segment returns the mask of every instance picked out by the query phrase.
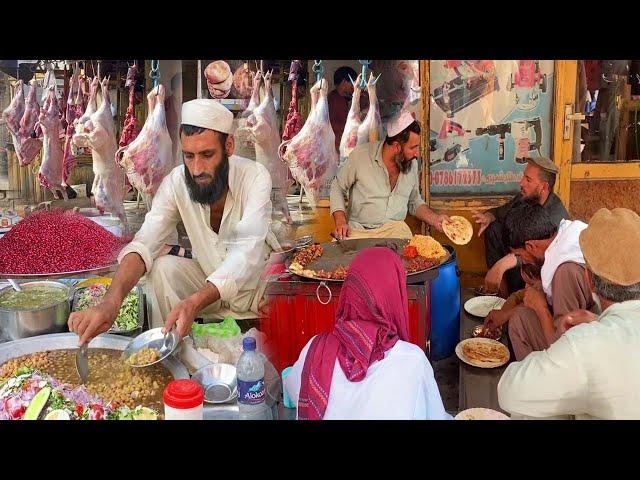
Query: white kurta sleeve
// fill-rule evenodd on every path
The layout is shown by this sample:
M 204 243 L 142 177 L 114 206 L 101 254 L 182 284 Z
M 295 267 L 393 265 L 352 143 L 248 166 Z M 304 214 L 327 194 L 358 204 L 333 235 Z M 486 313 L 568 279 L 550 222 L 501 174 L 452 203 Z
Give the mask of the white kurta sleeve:
M 340 168 L 337 173 L 331 184 L 330 195 L 330 215 L 337 211 L 342 211 L 346 213 L 345 197 L 349 194 L 350 189 L 356 180 L 356 160 L 351 155 L 349 161 Z
M 565 333 L 548 350 L 530 353 L 523 361 L 513 363 L 506 369 L 498 384 L 498 400 L 501 408 L 513 414 L 529 417 L 544 418 L 578 414 L 586 411 L 587 395 L 587 385 L 586 374 L 582 368 L 572 339 Z
M 175 229 L 180 217 L 173 187 L 173 171 L 165 177 L 153 198 L 151 210 L 146 214 L 144 222 L 132 241 L 118 255 L 119 264 L 127 254 L 134 252 L 141 256 L 145 264 L 147 273 L 151 270 L 154 260 L 159 254 L 165 244 L 165 240 L 171 235 L 175 233 Z
M 260 164 L 256 164 L 256 176 L 251 178 L 251 187 L 245 189 L 245 195 L 239 200 L 244 204 L 242 217 L 233 230 L 232 236 L 226 240 L 228 247 L 227 255 L 219 268 L 207 277 L 207 281 L 216 286 L 223 301 L 229 301 L 235 297 L 248 281 L 262 274 L 261 267 L 263 263 L 263 249 L 268 230 L 272 212 L 272 207 L 270 199 L 272 184 L 270 175 L 267 169 Z

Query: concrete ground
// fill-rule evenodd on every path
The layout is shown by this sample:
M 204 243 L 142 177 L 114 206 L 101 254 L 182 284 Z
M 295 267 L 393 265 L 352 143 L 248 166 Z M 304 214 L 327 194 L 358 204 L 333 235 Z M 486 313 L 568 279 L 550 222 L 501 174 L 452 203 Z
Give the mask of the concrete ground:
M 454 354 L 449 357 L 437 361 L 433 361 L 432 364 L 434 371 L 435 377 L 445 409 L 445 410 L 453 415 L 457 414 L 459 409 L 459 361 L 456 355 Z

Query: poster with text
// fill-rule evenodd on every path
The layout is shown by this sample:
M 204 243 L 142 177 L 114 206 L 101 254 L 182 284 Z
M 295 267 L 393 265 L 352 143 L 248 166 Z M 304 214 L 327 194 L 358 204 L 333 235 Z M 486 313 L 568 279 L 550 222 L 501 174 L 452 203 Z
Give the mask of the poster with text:
M 484 194 L 517 192 L 527 158 L 541 156 L 550 157 L 554 67 L 553 60 L 435 60 L 430 62 L 430 180 L 430 194 Z

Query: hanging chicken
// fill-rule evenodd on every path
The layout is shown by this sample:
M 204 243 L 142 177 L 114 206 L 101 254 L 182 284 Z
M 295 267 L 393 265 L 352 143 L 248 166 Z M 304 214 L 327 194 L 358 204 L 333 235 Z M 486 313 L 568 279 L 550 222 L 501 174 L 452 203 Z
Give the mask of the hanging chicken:
M 264 165 L 271 174 L 274 204 L 274 208 L 282 212 L 287 222 L 291 223 L 291 219 L 287 201 L 288 188 L 293 184 L 289 179 L 289 170 L 286 164 L 279 158 L 278 151 L 280 140 L 277 113 L 275 107 L 271 84 L 272 72 L 267 72 L 264 77 L 265 91 L 265 96 L 261 103 L 254 109 L 252 114 L 247 120 L 247 126 L 255 142 L 256 160 Z
M 124 168 L 128 179 L 132 186 L 138 190 L 150 209 L 153 197 L 165 176 L 174 168 L 172 144 L 167 127 L 164 105 L 165 95 L 165 88 L 162 84 L 157 86 L 147 95 L 148 103 L 148 116 L 142 129 L 136 138 L 129 145 L 119 148 L 115 154 L 115 161 Z
M 327 96 L 328 84 L 323 77 L 311 89 L 311 110 L 305 124 L 297 135 L 288 142 L 283 142 L 280 147 L 280 153 L 289 166 L 293 176 L 302 186 L 312 207 L 316 205 L 320 197 L 320 192 L 325 182 L 333 178 L 338 165 L 338 154 L 335 148 L 335 135 L 329 121 L 329 114 Z

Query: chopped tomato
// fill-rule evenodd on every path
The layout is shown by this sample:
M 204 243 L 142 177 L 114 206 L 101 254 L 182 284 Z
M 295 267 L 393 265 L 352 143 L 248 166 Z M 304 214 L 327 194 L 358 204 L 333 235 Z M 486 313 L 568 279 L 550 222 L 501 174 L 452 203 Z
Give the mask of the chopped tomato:
M 91 420 L 103 420 L 104 418 L 104 409 L 101 405 L 95 404 L 93 404 L 92 406 L 91 404 L 89 416 Z
M 418 254 L 417 248 L 415 246 L 409 245 L 404 248 L 403 252 L 403 256 L 410 259 L 415 258 Z
M 84 407 L 80 404 L 76 404 L 75 411 L 76 414 L 79 418 L 84 412 Z

